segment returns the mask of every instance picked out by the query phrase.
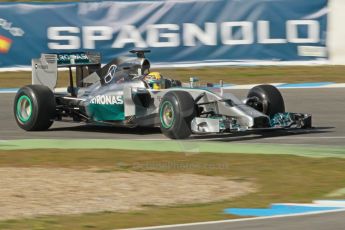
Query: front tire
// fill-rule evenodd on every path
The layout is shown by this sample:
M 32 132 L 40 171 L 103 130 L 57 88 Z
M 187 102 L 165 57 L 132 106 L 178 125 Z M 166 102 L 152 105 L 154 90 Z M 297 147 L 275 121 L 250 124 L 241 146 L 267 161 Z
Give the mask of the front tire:
M 54 95 L 52 91 L 48 87 L 41 85 L 29 85 L 22 88 L 17 92 L 14 102 L 14 113 L 15 119 L 19 127 L 27 131 L 41 131 L 46 130 L 53 124 L 53 120 L 55 117 L 55 113 L 56 105 Z
M 159 110 L 160 126 L 162 133 L 166 136 L 172 139 L 185 139 L 189 137 L 192 133 L 191 128 L 191 121 L 196 115 L 195 105 L 193 97 L 187 92 L 183 91 L 171 91 L 164 95 L 160 104 Z
M 269 116 L 272 116 L 278 113 L 284 113 L 285 111 L 285 104 L 282 96 L 279 90 L 275 87 L 271 85 L 260 85 L 253 87 L 249 92 L 247 96 L 248 100 L 250 103 L 248 105 L 261 112 Z

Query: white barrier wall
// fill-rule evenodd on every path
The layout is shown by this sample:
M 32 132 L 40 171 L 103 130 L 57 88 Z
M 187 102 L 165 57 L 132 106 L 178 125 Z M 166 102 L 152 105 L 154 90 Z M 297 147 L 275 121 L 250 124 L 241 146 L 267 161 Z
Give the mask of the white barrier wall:
M 331 64 L 340 65 L 345 65 L 345 0 L 329 0 L 329 4 L 328 29 L 328 43 L 330 59 Z

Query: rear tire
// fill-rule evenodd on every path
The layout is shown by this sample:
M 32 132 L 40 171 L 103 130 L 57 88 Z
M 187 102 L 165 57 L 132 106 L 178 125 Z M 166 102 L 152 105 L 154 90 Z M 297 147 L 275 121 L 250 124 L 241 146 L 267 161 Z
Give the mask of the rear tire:
M 171 91 L 163 96 L 159 109 L 160 125 L 161 130 L 164 135 L 172 139 L 183 139 L 188 138 L 192 134 L 191 127 L 191 121 L 196 115 L 195 105 L 193 97 L 187 92 L 183 91 Z
M 17 92 L 14 102 L 14 113 L 15 119 L 19 127 L 27 131 L 41 131 L 46 130 L 53 124 L 53 120 L 55 117 L 56 104 L 53 92 L 47 87 L 42 85 L 29 85 L 22 88 Z
M 249 92 L 246 98 L 256 98 L 258 103 L 249 104 L 249 107 L 250 106 L 259 111 L 269 116 L 272 116 L 278 113 L 284 113 L 285 111 L 285 106 L 283 98 L 279 90 L 275 87 L 271 85 L 260 85 L 253 87 Z

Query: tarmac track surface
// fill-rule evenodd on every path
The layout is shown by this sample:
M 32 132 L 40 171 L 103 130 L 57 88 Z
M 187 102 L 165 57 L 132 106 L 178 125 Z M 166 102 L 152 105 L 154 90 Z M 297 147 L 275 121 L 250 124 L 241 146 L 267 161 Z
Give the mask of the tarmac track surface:
M 345 210 L 340 212 L 334 212 L 318 214 L 298 216 L 283 217 L 262 219 L 256 219 L 233 222 L 222 221 L 208 224 L 207 223 L 183 225 L 169 226 L 164 227 L 142 228 L 142 230 L 146 229 L 147 230 L 151 229 L 160 230 L 210 230 L 208 229 L 216 230 L 299 230 L 303 229 L 308 230 L 340 230 L 345 228 Z
M 345 88 L 315 88 L 313 89 L 283 89 L 281 91 L 285 100 L 286 111 L 292 112 L 311 113 L 313 116 L 313 129 L 309 130 L 280 131 L 270 132 L 248 133 L 243 133 L 216 135 L 193 135 L 190 140 L 201 140 L 231 142 L 254 143 L 308 144 L 329 145 L 345 145 Z M 17 127 L 13 115 L 13 106 L 14 94 L 0 94 L 0 139 L 13 139 L 44 138 L 56 139 L 58 138 L 115 139 L 146 139 L 150 140 L 154 139 L 166 139 L 160 132 L 159 128 L 125 128 L 103 127 L 72 123 L 67 123 L 55 122 L 53 126 L 47 131 L 41 132 L 27 132 Z M 248 90 L 230 90 L 240 98 L 244 98 Z
M 331 89 L 322 88 L 318 89 L 285 89 L 281 91 L 285 100 L 286 110 L 291 112 L 312 113 L 314 129 L 308 130 L 282 131 L 245 134 L 210 135 L 202 136 L 192 136 L 191 140 L 199 140 L 247 143 L 267 143 L 325 145 L 331 145 L 345 146 L 345 88 L 337 88 Z M 41 132 L 26 132 L 17 127 L 13 117 L 13 104 L 14 94 L 0 94 L 0 139 L 12 139 L 47 138 L 51 139 L 64 138 L 71 139 L 75 138 L 112 139 L 146 139 L 150 140 L 155 139 L 166 139 L 160 132 L 160 130 L 155 128 L 116 128 L 89 126 L 79 124 L 55 123 L 49 131 Z M 165 228 L 157 227 L 153 229 L 205 230 L 207 229 L 224 230 L 240 229 L 251 230 L 277 230 L 300 229 L 329 230 L 345 228 L 345 212 L 329 213 L 303 216 L 287 217 L 268 219 L 259 219 L 247 221 L 233 222 L 224 222 L 209 224 L 180 226 Z M 245 97 L 247 90 L 234 90 L 230 91 L 241 98 Z

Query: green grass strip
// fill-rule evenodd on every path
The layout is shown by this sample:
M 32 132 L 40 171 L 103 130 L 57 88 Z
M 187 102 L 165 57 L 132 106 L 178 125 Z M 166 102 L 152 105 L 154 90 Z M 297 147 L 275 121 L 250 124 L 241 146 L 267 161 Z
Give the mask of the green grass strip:
M 341 146 L 300 145 L 268 144 L 253 144 L 231 143 L 204 141 L 184 141 L 162 140 L 157 141 L 147 140 L 132 140 L 88 139 L 75 139 L 71 140 L 63 139 L 26 139 L 22 140 L 4 140 L 0 142 L 0 150 L 12 150 L 35 149 L 113 149 L 130 150 L 176 152 L 183 152 L 187 154 L 208 153 L 234 153 L 257 154 L 284 154 L 311 157 L 332 157 L 345 158 L 345 148 Z

